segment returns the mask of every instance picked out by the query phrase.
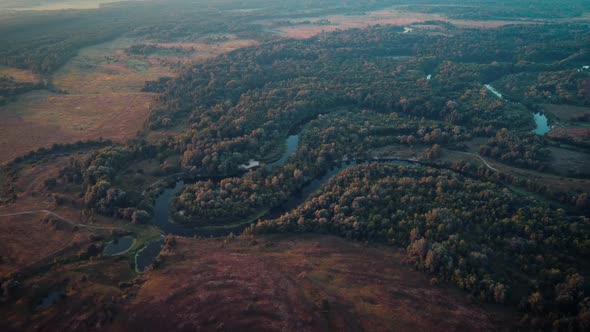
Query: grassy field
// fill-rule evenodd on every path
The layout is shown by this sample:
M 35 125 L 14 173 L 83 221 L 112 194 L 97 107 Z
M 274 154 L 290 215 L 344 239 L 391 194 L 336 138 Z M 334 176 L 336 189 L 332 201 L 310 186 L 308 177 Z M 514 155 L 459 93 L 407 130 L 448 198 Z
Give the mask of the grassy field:
M 53 78 L 53 83 L 57 88 L 62 89 L 72 94 L 98 94 L 105 95 L 116 93 L 132 92 L 137 93 L 143 88 L 145 81 L 158 79 L 159 77 L 175 75 L 172 70 L 154 62 L 147 61 L 142 57 L 129 57 L 123 50 L 129 46 L 137 42 L 137 40 L 128 38 L 119 38 L 112 41 L 88 47 L 81 50 L 78 55 L 56 72 Z
M 238 39 L 230 34 L 221 43 L 181 43 L 157 44 L 165 48 L 179 47 L 191 50 L 188 56 L 182 58 L 172 55 L 129 56 L 124 49 L 136 43 L 145 41 L 121 37 L 112 41 L 82 49 L 79 54 L 60 69 L 52 78 L 52 85 L 68 94 L 56 94 L 45 91 L 34 91 L 21 96 L 15 101 L 0 108 L 2 119 L 0 123 L 0 163 L 8 161 L 29 151 L 59 143 L 68 143 L 80 140 L 103 138 L 121 141 L 134 137 L 142 129 L 154 99 L 154 94 L 140 92 L 147 80 L 156 80 L 163 76 L 174 76 L 178 63 L 201 60 L 240 48 L 255 45 L 255 41 Z M 0 73 L 13 76 L 21 81 L 29 81 L 37 79 L 30 72 L 2 67 Z
M 288 38 L 308 38 L 316 35 L 322 32 L 328 32 L 353 28 L 363 28 L 372 25 L 380 24 L 384 25 L 388 24 L 402 26 L 408 26 L 414 23 L 432 20 L 446 21 L 460 27 L 470 27 L 493 28 L 505 25 L 517 23 L 523 24 L 523 21 L 506 21 L 488 20 L 484 21 L 468 20 L 460 20 L 450 19 L 444 15 L 412 12 L 407 11 L 402 8 L 388 9 L 368 12 L 362 15 L 335 15 L 294 20 L 292 25 L 280 27 L 273 30 Z M 321 24 L 312 24 L 315 23 L 321 22 Z M 267 22 L 272 24 L 272 20 Z
M 137 296 L 125 305 L 125 311 L 137 315 L 122 314 L 115 322 L 115 326 L 137 329 L 156 324 L 163 330 L 176 328 L 176 322 L 182 320 L 186 330 L 198 326 L 208 331 L 221 326 L 228 330 L 335 330 L 342 331 L 365 330 L 369 331 L 388 330 L 442 330 L 459 327 L 463 330 L 488 330 L 496 326 L 497 320 L 479 306 L 468 302 L 465 296 L 446 286 L 431 286 L 427 277 L 403 264 L 402 256 L 389 247 L 368 247 L 339 238 L 326 236 L 292 236 L 288 237 L 258 237 L 253 239 L 213 240 L 177 239 L 177 245 L 170 251 L 165 250 L 161 267 L 147 274 L 147 281 L 138 289 Z
M 55 143 L 70 143 L 78 140 L 97 139 L 101 137 L 118 141 L 134 137 L 138 131 L 142 129 L 145 120 L 148 115 L 153 95 L 145 93 L 115 93 L 108 95 L 60 95 L 49 93 L 45 91 L 33 91 L 22 96 L 16 101 L 0 108 L 3 118 L 0 124 L 0 154 L 3 162 L 10 160 L 27 152 L 42 147 L 50 146 Z

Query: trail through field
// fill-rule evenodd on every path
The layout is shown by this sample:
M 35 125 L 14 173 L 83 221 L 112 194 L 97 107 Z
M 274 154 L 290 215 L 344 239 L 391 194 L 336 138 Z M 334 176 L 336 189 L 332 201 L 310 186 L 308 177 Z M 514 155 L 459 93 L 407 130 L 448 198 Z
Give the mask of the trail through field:
M 491 170 L 496 172 L 500 172 L 500 171 L 489 164 L 485 159 L 480 156 L 476 154 L 470 153 L 469 152 L 455 151 L 458 153 L 468 155 L 475 157 L 479 159 Z
M 25 211 L 0 215 L 0 217 L 6 217 L 22 215 L 43 213 L 48 214 L 73 225 L 83 228 L 99 230 L 112 230 L 118 228 L 114 226 L 109 227 L 99 226 L 93 226 L 74 222 L 52 211 L 48 210 L 32 210 L 28 211 Z

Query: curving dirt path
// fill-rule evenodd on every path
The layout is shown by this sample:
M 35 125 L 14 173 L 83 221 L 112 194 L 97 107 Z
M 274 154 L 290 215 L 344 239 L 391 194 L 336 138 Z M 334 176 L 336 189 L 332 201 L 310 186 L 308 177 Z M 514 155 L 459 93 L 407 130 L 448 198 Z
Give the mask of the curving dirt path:
M 466 152 L 458 151 L 454 151 L 461 154 L 463 154 L 468 155 L 479 158 L 490 170 L 497 172 L 502 172 L 500 171 L 489 164 L 485 159 L 480 156 L 476 154 Z
M 29 211 L 25 211 L 5 214 L 1 214 L 0 217 L 5 217 L 21 215 L 43 213 L 48 214 L 73 225 L 82 228 L 92 229 L 99 230 L 111 230 L 119 228 L 114 226 L 107 227 L 103 226 L 93 226 L 74 222 L 52 211 L 48 210 L 31 210 Z

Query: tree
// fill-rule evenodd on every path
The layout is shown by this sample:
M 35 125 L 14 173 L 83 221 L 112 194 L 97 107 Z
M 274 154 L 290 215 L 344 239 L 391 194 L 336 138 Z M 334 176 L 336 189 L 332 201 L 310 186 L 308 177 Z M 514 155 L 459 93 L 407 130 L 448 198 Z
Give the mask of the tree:
M 149 222 L 151 218 L 151 216 L 147 211 L 143 210 L 137 210 L 133 213 L 132 218 L 132 222 L 135 224 L 144 224 Z

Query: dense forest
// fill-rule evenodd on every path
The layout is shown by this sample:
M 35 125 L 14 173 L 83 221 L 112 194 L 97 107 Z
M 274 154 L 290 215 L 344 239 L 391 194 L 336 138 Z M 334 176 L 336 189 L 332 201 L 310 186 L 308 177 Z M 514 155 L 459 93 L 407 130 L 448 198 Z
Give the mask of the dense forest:
M 318 39 L 280 42 L 235 52 L 193 67 L 169 83 L 162 98 L 168 107 L 154 112 L 151 119 L 152 128 L 177 125 L 181 121 L 191 128 L 178 140 L 175 148 L 183 154 L 182 165 L 198 174 L 230 174 L 249 159 L 263 159 L 296 125 L 317 118 L 304 129 L 302 147 L 283 168 L 271 171 L 261 170 L 245 177 L 229 179 L 219 185 L 202 183 L 187 187 L 178 206 L 199 217 L 230 217 L 256 211 L 262 207 L 270 208 L 344 157 L 361 158 L 371 149 L 395 143 L 408 146 L 456 143 L 476 137 L 491 137 L 480 153 L 519 166 L 543 169 L 551 158 L 544 140 L 523 132 L 532 129 L 531 109 L 522 104 L 499 99 L 481 85 L 515 72 L 540 72 L 562 66 L 561 57 L 552 60 L 544 57 L 540 62 L 521 61 L 523 47 L 530 48 L 530 37 L 542 44 L 561 36 L 560 43 L 586 48 L 587 31 L 569 25 L 508 27 L 494 30 L 467 30 L 456 32 L 450 37 L 425 33 L 404 34 L 396 27 L 377 27 L 321 35 Z M 569 76 L 575 83 L 586 76 Z M 344 108 L 352 112 L 330 115 Z M 295 170 L 301 179 L 294 181 Z

